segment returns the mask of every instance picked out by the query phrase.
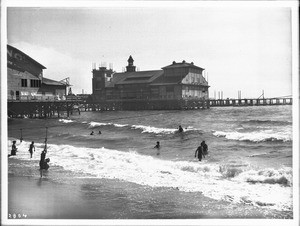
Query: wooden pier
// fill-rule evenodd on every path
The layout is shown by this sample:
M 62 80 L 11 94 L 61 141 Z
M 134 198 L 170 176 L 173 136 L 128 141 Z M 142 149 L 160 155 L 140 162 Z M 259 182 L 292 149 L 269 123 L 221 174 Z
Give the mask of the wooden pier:
M 43 118 L 60 117 L 63 115 L 68 118 L 71 114 L 76 113 L 80 114 L 80 111 L 111 111 L 134 110 L 183 110 L 206 109 L 213 107 L 221 107 L 232 106 L 236 107 L 243 106 L 262 106 L 285 105 L 292 105 L 292 98 L 267 98 L 265 99 L 219 99 L 201 100 L 197 99 L 163 100 L 126 100 L 96 101 L 98 102 L 78 99 L 66 100 L 39 100 L 35 101 L 13 100 L 8 100 L 8 117 L 18 117 L 22 118 L 26 117 L 31 118 Z
M 31 118 L 42 118 L 61 117 L 63 113 L 64 114 L 68 117 L 75 112 L 81 113 L 77 107 L 78 105 L 78 101 L 66 100 L 68 101 L 45 101 L 47 100 L 41 101 L 19 101 L 13 100 L 15 101 L 8 101 L 8 109 L 7 111 L 8 117 L 12 117 L 14 118 L 18 117 L 22 118 L 26 117 Z
M 213 107 L 232 106 L 257 106 L 276 105 L 292 105 L 292 98 L 273 98 L 253 99 L 248 99 L 244 98 L 246 99 L 211 99 L 210 102 L 210 106 Z

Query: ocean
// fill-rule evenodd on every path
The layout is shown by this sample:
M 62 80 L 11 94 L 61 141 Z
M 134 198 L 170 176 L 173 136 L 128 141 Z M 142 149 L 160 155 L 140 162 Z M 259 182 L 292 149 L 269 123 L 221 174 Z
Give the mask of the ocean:
M 214 107 L 203 110 L 171 111 L 116 111 L 75 113 L 68 118 L 36 119 L 8 119 L 8 155 L 13 141 L 17 140 L 18 154 L 9 158 L 15 160 L 8 164 L 8 173 L 19 176 L 39 177 L 39 160 L 46 136 L 48 143 L 48 151 L 47 155 L 50 159 L 50 167 L 43 177 L 56 183 L 72 183 L 72 177 L 80 178 L 103 183 L 106 196 L 103 196 L 103 191 L 94 190 L 95 195 L 102 193 L 101 200 L 106 202 L 106 210 L 93 218 L 141 219 L 180 218 L 293 218 L 292 161 L 292 106 L 254 106 L 252 107 Z M 195 156 L 195 151 L 203 140 L 208 146 L 208 155 L 200 162 Z M 36 151 L 31 160 L 28 150 L 31 141 L 35 142 Z M 184 128 L 184 133 L 178 133 L 177 129 L 180 124 Z M 162 147 L 158 150 L 154 148 L 158 140 Z M 22 135 L 23 141 L 19 142 Z M 93 131 L 95 135 L 89 135 Z

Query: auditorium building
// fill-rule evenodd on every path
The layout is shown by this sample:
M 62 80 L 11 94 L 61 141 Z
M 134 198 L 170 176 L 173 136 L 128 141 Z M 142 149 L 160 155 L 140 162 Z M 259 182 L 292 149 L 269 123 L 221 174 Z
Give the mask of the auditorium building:
M 207 106 L 209 95 L 208 89 L 209 87 L 208 83 L 204 77 L 203 74 L 204 69 L 186 61 L 178 62 L 173 61 L 173 63 L 158 70 L 140 71 L 136 71 L 136 66 L 134 66 L 132 56 L 130 56 L 128 60 L 128 66 L 126 66 L 126 71 L 122 73 L 114 73 L 110 68 L 109 70 L 105 67 L 101 67 L 93 70 L 93 77 L 92 81 L 93 93 L 92 95 L 93 101 L 112 103 L 118 108 L 131 110 L 138 109 L 180 109 L 193 107 L 198 108 Z
M 43 75 L 43 70 L 47 68 L 23 52 L 13 46 L 7 45 L 7 96 L 8 100 L 13 101 L 17 101 L 52 100 L 59 100 L 65 98 L 67 85 L 65 83 L 46 78 Z

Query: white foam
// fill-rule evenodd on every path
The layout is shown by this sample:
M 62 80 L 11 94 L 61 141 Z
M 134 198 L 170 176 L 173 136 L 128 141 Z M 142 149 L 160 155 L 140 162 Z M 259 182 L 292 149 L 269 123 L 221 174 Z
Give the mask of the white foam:
M 273 141 L 277 140 L 286 142 L 292 140 L 292 136 L 291 132 L 287 131 L 279 131 L 275 132 L 272 130 L 264 130 L 264 131 L 257 132 L 259 131 L 245 133 L 234 131 L 229 131 L 225 132 L 221 131 L 215 131 L 214 130 L 213 135 L 219 137 L 224 137 L 227 139 L 232 140 L 247 141 L 258 142 L 269 141 Z
M 170 161 L 154 158 L 150 156 L 141 155 L 134 152 L 124 152 L 102 148 L 97 149 L 91 148 L 80 148 L 67 145 L 61 145 L 49 144 L 47 156 L 51 159 L 50 165 L 57 165 L 62 167 L 66 170 L 85 173 L 101 178 L 125 180 L 133 183 L 155 187 L 169 187 L 178 189 L 187 192 L 200 192 L 208 197 L 219 200 L 227 200 L 231 202 L 239 202 L 255 205 L 264 206 L 281 210 L 292 210 L 292 171 L 289 167 L 278 170 L 274 169 L 266 169 L 258 170 L 250 169 L 243 172 L 226 166 L 221 167 L 217 164 L 213 164 L 208 162 Z M 28 149 L 30 142 L 23 141 L 17 144 L 19 151 L 15 157 L 21 159 L 29 159 Z M 44 145 L 39 142 L 36 146 L 37 151 L 32 158 L 39 161 L 40 154 L 43 149 Z M 282 178 L 286 178 L 286 183 Z
M 142 133 L 147 133 L 162 134 L 160 133 L 166 134 L 170 134 L 175 133 L 178 129 L 161 128 L 154 127 L 152 126 L 136 125 L 132 125 L 132 128 L 135 129 L 141 129 L 142 131 Z
M 108 123 L 94 122 L 93 121 L 88 124 L 90 125 L 89 128 L 93 128 L 95 127 L 104 126 L 111 125 L 117 127 L 124 127 L 129 125 L 127 124 L 120 124 Z
M 98 126 L 109 125 L 113 124 L 111 123 L 107 123 L 93 122 L 93 121 L 88 124 L 90 125 L 89 128 L 100 127 Z
M 70 123 L 75 122 L 73 120 L 63 119 L 59 119 L 59 122 L 66 123 Z

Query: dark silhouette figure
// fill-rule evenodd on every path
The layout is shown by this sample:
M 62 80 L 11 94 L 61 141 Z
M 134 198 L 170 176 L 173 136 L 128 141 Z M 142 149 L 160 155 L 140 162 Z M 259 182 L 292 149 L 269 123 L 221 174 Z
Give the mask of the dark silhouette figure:
M 45 143 L 45 146 L 43 151 L 42 151 L 40 160 L 39 164 L 40 168 L 40 174 L 42 178 L 43 174 L 43 170 L 48 170 L 49 166 L 48 164 L 50 161 L 50 160 L 48 157 L 46 160 L 47 148 L 47 143 Z
M 181 132 L 179 133 L 183 132 L 183 127 L 182 129 L 181 125 L 180 124 L 178 128 L 178 132 Z
M 30 145 L 29 150 L 30 154 L 30 158 L 32 158 L 33 151 L 33 149 L 35 153 L 35 149 L 34 142 L 33 140 L 32 143 Z
M 203 152 L 203 155 L 204 159 L 206 154 L 207 156 L 208 152 L 208 147 L 206 143 L 204 142 L 206 141 L 202 141 L 201 144 Z
M 102 134 L 101 130 L 100 132 L 99 130 L 99 134 Z
M 157 155 L 160 155 L 160 143 L 161 142 L 157 141 L 157 144 L 153 147 L 157 149 Z
M 11 152 L 11 154 L 7 156 L 9 157 L 15 155 L 16 155 L 17 150 L 16 145 L 16 141 L 13 141 Z
M 203 147 L 201 145 L 196 149 L 195 154 L 195 158 L 197 156 L 200 162 L 202 160 L 203 152 Z
M 90 134 L 90 135 L 94 135 L 94 131 L 93 130 Z

